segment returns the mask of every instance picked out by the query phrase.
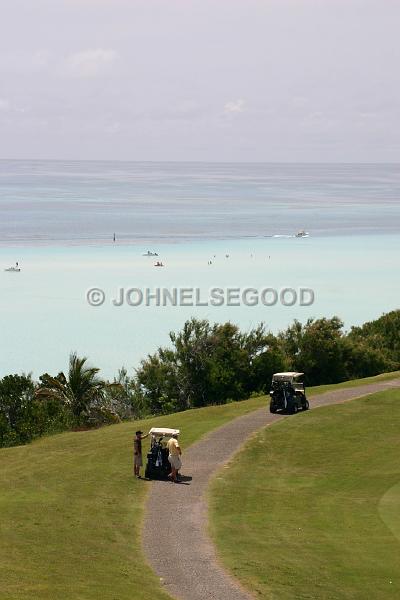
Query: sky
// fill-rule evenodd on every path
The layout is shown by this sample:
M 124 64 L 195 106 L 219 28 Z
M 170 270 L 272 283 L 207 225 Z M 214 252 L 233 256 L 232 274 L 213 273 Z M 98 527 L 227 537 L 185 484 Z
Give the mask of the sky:
M 0 158 L 96 159 L 173 161 L 378 162 L 398 162 L 400 154 L 400 2 L 396 0 L 25 0 L 0 0 Z

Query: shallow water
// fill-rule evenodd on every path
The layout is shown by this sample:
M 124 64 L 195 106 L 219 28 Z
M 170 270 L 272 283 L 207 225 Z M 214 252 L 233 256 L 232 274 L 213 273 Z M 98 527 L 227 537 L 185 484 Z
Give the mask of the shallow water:
M 247 330 L 263 320 L 275 332 L 298 318 L 340 315 L 348 327 L 379 316 L 383 312 L 398 307 L 399 283 L 400 170 L 398 165 L 321 165 L 11 161 L 0 161 L 0 376 L 10 372 L 32 371 L 36 377 L 45 371 L 54 373 L 66 367 L 70 350 L 89 357 L 110 378 L 121 365 L 133 369 L 147 353 L 168 342 L 168 331 L 179 329 L 191 315 L 221 322 L 229 319 Z M 256 288 L 313 288 L 316 300 L 312 306 L 283 306 L 279 301 L 276 305 L 204 306 L 115 306 L 112 302 L 120 288 L 154 289 L 158 286 L 170 290 L 175 287 L 199 288 L 204 304 L 212 287 Z M 86 291 L 94 286 L 105 290 L 105 304 L 97 307 L 88 306 Z M 153 266 L 156 259 L 141 256 L 148 249 L 157 250 L 166 267 L 159 269 Z M 18 260 L 23 268 L 19 274 L 3 271 Z M 301 228 L 311 232 L 308 239 L 297 239 L 292 236 Z
M 263 321 L 275 332 L 297 318 L 303 321 L 310 317 L 340 315 L 347 327 L 378 317 L 381 313 L 398 307 L 400 288 L 399 277 L 400 236 L 386 235 L 253 239 L 157 245 L 149 249 L 159 252 L 159 257 L 149 258 L 141 255 L 149 248 L 110 243 L 106 246 L 90 247 L 46 246 L 42 247 L 2 247 L 0 253 L 2 267 L 8 266 L 18 260 L 23 268 L 19 274 L 0 271 L 1 357 L 0 376 L 11 372 L 32 371 L 36 377 L 45 371 L 53 373 L 66 368 L 69 352 L 75 350 L 81 355 L 85 355 L 110 378 L 123 365 L 132 370 L 147 353 L 168 342 L 168 332 L 180 328 L 191 315 L 220 322 L 230 320 L 247 329 Z M 301 286 L 314 289 L 316 302 L 311 306 L 284 306 L 278 302 L 274 307 L 261 304 L 254 306 L 156 306 L 153 300 L 150 306 L 115 306 L 112 301 L 117 298 L 121 287 L 146 289 L 182 287 L 200 289 L 202 302 L 208 301 L 210 288 L 273 288 L 277 290 L 288 287 L 298 290 Z M 88 306 L 86 291 L 94 287 L 102 288 L 106 296 L 104 304 L 97 307 Z M 161 259 L 166 267 L 154 268 L 154 262 Z

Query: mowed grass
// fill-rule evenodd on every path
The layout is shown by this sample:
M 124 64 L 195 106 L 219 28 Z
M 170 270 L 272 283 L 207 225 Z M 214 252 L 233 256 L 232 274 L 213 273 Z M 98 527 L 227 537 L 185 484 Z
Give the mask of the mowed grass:
M 365 385 L 377 383 L 382 383 L 393 379 L 400 378 L 400 371 L 396 371 L 394 372 L 381 374 L 379 375 L 366 378 L 346 381 L 338 384 L 332 384 L 316 386 L 309 388 L 308 392 L 311 397 L 315 395 L 335 390 L 338 390 L 346 388 L 352 388 L 359 387 Z
M 182 429 L 181 442 L 183 450 L 207 432 L 236 417 L 265 405 L 265 398 L 256 398 L 244 402 L 190 411 L 143 421 L 126 423 L 86 432 L 74 432 L 49 437 L 23 447 L 0 449 L 0 600 L 130 600 L 165 599 L 170 597 L 162 590 L 158 579 L 145 562 L 141 548 L 140 532 L 142 523 L 144 502 L 150 483 L 132 477 L 132 444 L 135 430 L 141 428 L 146 432 L 152 426 L 176 427 Z M 144 443 L 144 455 L 147 450 L 147 439 Z
M 154 599 L 155 595 L 162 600 L 168 598 L 155 575 L 146 563 L 142 553 L 140 536 L 144 505 L 150 482 L 135 480 L 132 475 L 132 444 L 135 430 L 140 428 L 146 431 L 153 426 L 172 426 L 182 429 L 181 442 L 184 449 L 208 432 L 232 419 L 268 405 L 265 396 L 243 402 L 189 411 L 172 415 L 107 427 L 93 431 L 61 434 L 39 440 L 30 445 L 14 448 L 0 449 L 0 600 L 97 600 Z M 362 385 L 369 380 L 358 380 L 357 384 Z M 144 455 L 148 445 L 144 441 Z
M 400 390 L 390 390 L 340 405 L 321 408 L 280 421 L 261 431 L 250 440 L 232 464 L 217 475 L 210 489 L 211 531 L 223 562 L 240 580 L 260 598 L 282 600 L 333 600 L 398 599 L 400 593 Z

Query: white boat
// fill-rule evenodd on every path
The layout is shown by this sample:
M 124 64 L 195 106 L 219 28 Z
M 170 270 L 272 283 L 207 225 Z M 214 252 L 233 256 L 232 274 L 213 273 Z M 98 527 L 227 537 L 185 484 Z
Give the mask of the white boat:
M 153 265 L 156 267 L 164 267 L 164 264 L 162 262 L 158 261 Z
M 151 257 L 158 256 L 158 253 L 149 251 L 146 252 L 148 253 L 143 254 L 143 256 L 147 256 Z
M 295 235 L 296 238 L 304 238 L 309 237 L 309 233 L 303 230 L 299 230 Z
M 6 272 L 19 272 L 22 270 L 18 267 L 10 267 L 5 269 Z

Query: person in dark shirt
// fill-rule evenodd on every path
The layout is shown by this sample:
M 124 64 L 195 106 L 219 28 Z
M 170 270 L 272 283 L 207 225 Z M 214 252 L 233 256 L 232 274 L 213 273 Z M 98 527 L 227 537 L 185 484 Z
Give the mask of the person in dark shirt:
M 136 433 L 134 441 L 134 474 L 137 478 L 141 478 L 140 472 L 140 468 L 141 468 L 143 464 L 142 455 L 142 440 L 149 436 L 148 434 L 144 435 L 142 431 L 138 430 Z

